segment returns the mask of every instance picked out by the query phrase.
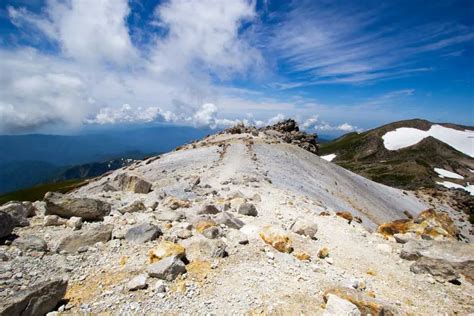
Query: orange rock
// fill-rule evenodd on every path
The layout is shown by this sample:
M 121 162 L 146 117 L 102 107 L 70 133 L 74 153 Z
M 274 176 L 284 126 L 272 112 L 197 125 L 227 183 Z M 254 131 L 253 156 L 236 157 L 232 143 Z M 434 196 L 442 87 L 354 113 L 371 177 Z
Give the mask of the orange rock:
M 329 249 L 326 247 L 322 247 L 324 248 L 321 248 L 318 252 L 317 256 L 322 259 L 323 259 L 329 256 Z
M 402 219 L 380 225 L 378 228 L 379 233 L 385 236 L 391 236 L 395 234 L 414 233 L 419 236 L 426 235 L 432 237 L 436 237 L 440 236 L 452 239 L 457 237 L 459 234 L 459 230 L 454 224 L 451 218 L 446 214 L 437 212 L 432 209 L 429 209 L 422 212 L 414 219 Z
M 311 256 L 307 253 L 303 251 L 299 251 L 294 254 L 294 255 L 298 260 L 305 261 L 309 261 L 311 258 Z
M 344 288 L 341 287 L 337 288 L 333 288 L 325 291 L 323 295 L 324 301 L 327 302 L 329 294 L 337 295 L 341 298 L 349 301 L 353 304 L 357 306 L 362 315 L 368 315 L 366 314 L 377 315 L 382 315 L 389 316 L 398 314 L 395 308 L 389 304 L 383 301 L 362 293 L 354 289 L 348 288 Z
M 204 220 L 197 222 L 195 225 L 196 230 L 200 233 L 201 233 L 208 228 L 212 227 L 217 226 L 217 223 L 215 221 L 211 220 Z
M 154 248 L 149 250 L 148 253 L 149 261 L 150 263 L 154 263 L 159 261 L 164 258 L 172 256 L 184 257 L 185 253 L 185 248 L 182 246 L 178 244 L 168 241 L 162 241 Z
M 259 237 L 260 236 L 264 242 L 270 245 L 277 250 L 281 252 L 291 253 L 293 250 L 290 239 L 287 235 L 286 232 L 279 228 L 272 226 L 267 226 L 259 233 Z
M 349 223 L 351 223 L 353 219 L 353 215 L 349 212 L 343 211 L 339 212 L 336 212 L 336 215 L 345 219 L 348 220 Z

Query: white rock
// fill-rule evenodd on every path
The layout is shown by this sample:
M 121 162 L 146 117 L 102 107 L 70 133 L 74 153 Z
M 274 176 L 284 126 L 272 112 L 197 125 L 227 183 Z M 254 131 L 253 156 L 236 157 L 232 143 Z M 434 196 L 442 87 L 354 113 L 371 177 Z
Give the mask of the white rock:
M 326 309 L 323 314 L 325 316 L 342 316 L 340 315 L 349 316 L 360 316 L 361 314 L 357 306 L 348 301 L 341 298 L 335 295 L 328 294 L 328 300 L 326 305 Z
M 142 274 L 135 277 L 127 283 L 127 286 L 128 290 L 133 291 L 146 288 L 147 284 L 148 276 L 147 274 Z

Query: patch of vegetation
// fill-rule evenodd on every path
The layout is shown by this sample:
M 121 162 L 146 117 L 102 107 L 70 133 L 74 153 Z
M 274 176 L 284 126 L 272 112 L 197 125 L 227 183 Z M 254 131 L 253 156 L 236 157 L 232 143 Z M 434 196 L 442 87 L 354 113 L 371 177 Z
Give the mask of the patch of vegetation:
M 0 204 L 3 204 L 13 200 L 26 201 L 31 201 L 42 200 L 44 196 L 47 192 L 53 191 L 55 192 L 66 193 L 84 185 L 88 182 L 83 179 L 75 179 L 59 182 L 49 183 L 38 185 L 33 187 L 12 192 L 5 194 L 0 196 Z
M 364 134 L 360 134 L 356 132 L 348 134 L 329 143 L 325 144 L 320 144 L 319 154 L 324 155 L 334 153 L 338 151 L 345 151 L 349 148 L 353 149 L 355 147 L 363 142 L 362 139 Z

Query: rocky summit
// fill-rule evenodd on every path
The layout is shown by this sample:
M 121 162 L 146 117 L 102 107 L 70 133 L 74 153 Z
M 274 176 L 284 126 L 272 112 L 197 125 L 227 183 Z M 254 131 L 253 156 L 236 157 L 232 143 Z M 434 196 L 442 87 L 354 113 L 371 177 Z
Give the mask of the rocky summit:
M 442 200 L 376 183 L 319 157 L 316 136 L 299 131 L 295 121 L 288 120 L 273 126 L 258 129 L 240 125 L 158 156 L 139 161 L 101 176 L 66 194 L 48 193 L 43 200 L 32 203 L 13 202 L 0 207 L 0 315 L 58 315 L 99 314 L 151 315 L 156 314 L 216 315 L 239 314 L 264 315 L 467 315 L 474 312 L 474 288 L 472 235 L 464 225 L 466 214 L 455 210 Z

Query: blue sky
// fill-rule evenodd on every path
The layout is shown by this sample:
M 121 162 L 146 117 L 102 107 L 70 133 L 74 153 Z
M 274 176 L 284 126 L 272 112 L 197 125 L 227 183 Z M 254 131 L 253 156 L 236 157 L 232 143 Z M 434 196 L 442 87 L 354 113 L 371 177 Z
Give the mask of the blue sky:
M 58 131 L 66 133 L 96 128 L 163 123 L 215 128 L 229 126 L 240 120 L 249 124 L 264 125 L 288 117 L 295 117 L 306 129 L 324 134 L 335 134 L 371 128 L 392 121 L 417 117 L 440 122 L 474 125 L 474 18 L 473 1 L 323 1 L 171 0 L 167 1 L 123 0 L 49 0 L 9 0 L 0 2 L 0 133 L 19 133 Z

